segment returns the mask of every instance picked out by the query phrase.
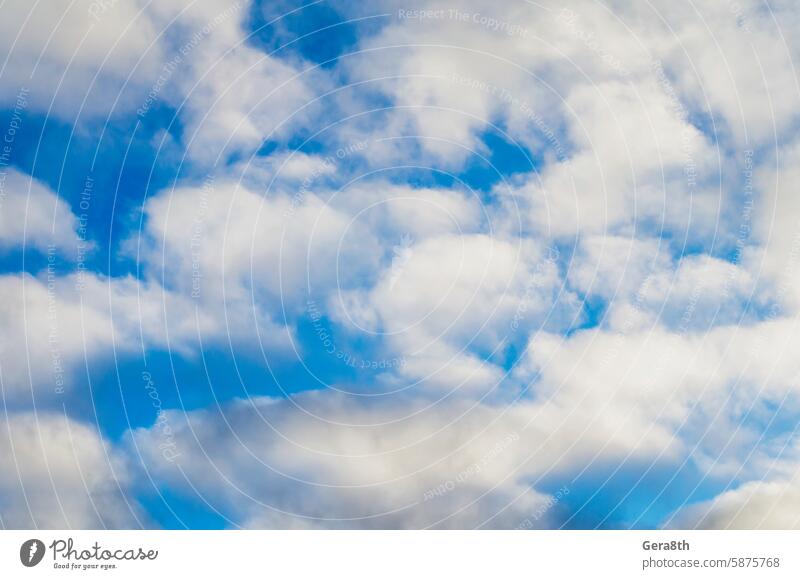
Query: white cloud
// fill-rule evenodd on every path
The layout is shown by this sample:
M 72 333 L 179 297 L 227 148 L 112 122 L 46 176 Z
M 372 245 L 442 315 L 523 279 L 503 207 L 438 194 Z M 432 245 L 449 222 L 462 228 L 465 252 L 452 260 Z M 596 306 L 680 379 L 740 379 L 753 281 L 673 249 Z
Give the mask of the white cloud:
M 554 236 L 565 237 L 581 232 L 631 232 L 637 222 L 659 224 L 666 230 L 690 235 L 690 239 L 705 239 L 714 231 L 719 203 L 718 194 L 709 184 L 720 171 L 714 150 L 699 131 L 689 124 L 685 116 L 674 110 L 674 105 L 653 80 L 644 79 L 636 85 L 617 81 L 574 87 L 566 97 L 570 139 L 575 145 L 576 152 L 568 159 L 545 166 L 541 175 L 532 175 L 522 194 L 530 195 L 533 224 Z
M 797 44 L 787 32 L 797 17 L 789 5 L 779 4 L 764 10 L 751 1 L 735 5 L 701 2 L 695 16 L 671 7 L 627 6 L 604 7 L 591 2 L 551 3 L 497 7 L 484 1 L 466 2 L 451 10 L 423 1 L 400 6 L 386 1 L 387 25 L 360 43 L 365 52 L 342 62 L 354 81 L 368 80 L 398 106 L 380 119 L 381 129 L 388 137 L 411 133 L 422 138 L 393 140 L 394 152 L 379 149 L 371 158 L 378 164 L 394 159 L 424 159 L 445 166 L 460 165 L 471 150 L 485 152 L 479 138 L 489 122 L 499 125 L 545 161 L 518 191 L 536 228 L 561 237 L 578 231 L 628 233 L 635 224 L 658 228 L 687 243 L 729 242 L 733 234 L 719 219 L 734 198 L 739 179 L 731 178 L 742 150 L 771 145 L 773 134 L 785 141 L 796 117 L 798 89 L 791 62 Z M 415 9 L 430 9 L 428 18 L 401 17 Z M 374 132 L 375 118 L 372 114 L 366 121 Z M 494 27 L 482 22 L 493 17 Z
M 45 251 L 51 246 L 57 250 L 64 250 L 73 255 L 77 248 L 78 238 L 76 232 L 77 222 L 68 205 L 45 185 L 39 181 L 14 169 L 3 169 L 0 173 L 0 250 L 24 245 Z
M 95 429 L 76 422 L 62 415 L 38 412 L 5 415 L 0 421 L 0 527 L 8 529 L 38 528 L 45 529 L 138 528 L 149 524 L 140 507 L 126 495 L 132 482 L 130 469 L 116 451 L 103 441 Z
M 144 349 L 155 349 L 189 357 L 198 354 L 201 339 L 207 348 L 230 343 L 245 351 L 256 351 L 256 339 L 270 353 L 284 353 L 288 347 L 289 331 L 241 303 L 225 309 L 215 308 L 215 301 L 200 302 L 185 294 L 166 290 L 157 283 L 126 277 L 106 277 L 88 273 L 57 276 L 45 271 L 38 278 L 28 274 L 0 276 L 0 319 L 5 330 L 0 338 L 0 365 L 6 400 L 19 400 L 24 395 L 33 396 L 37 406 L 46 404 L 69 390 L 77 373 L 84 365 L 110 360 L 112 355 L 134 355 Z
M 800 528 L 800 489 L 795 482 L 768 482 L 754 481 L 743 485 L 735 490 L 728 491 L 716 497 L 712 500 L 687 507 L 678 512 L 670 521 L 670 526 L 685 529 L 735 529 L 745 530 L 762 529 L 774 529 L 783 530 Z
M 777 151 L 775 157 L 768 156 L 761 165 L 750 166 L 751 174 L 749 185 L 752 198 L 752 221 L 748 220 L 745 225 L 752 227 L 752 238 L 743 250 L 743 262 L 748 268 L 761 274 L 759 279 L 761 292 L 778 303 L 773 313 L 796 313 L 800 307 L 800 262 L 800 222 L 796 180 L 800 177 L 800 143 L 791 143 Z
M 46 113 L 68 121 L 83 123 L 135 113 L 144 118 L 161 103 L 176 108 L 184 126 L 185 146 L 192 160 L 206 164 L 235 153 L 255 151 L 268 135 L 282 135 L 281 125 L 293 126 L 289 118 L 306 119 L 308 114 L 297 110 L 314 96 L 306 80 L 312 75 L 318 88 L 325 77 L 311 74 L 301 78 L 298 69 L 249 45 L 244 27 L 249 4 L 248 0 L 200 1 L 187 6 L 184 2 L 146 2 L 142 0 L 117 0 L 110 2 L 79 0 L 63 8 L 14 0 L 4 4 L 4 18 L 0 28 L 0 48 L 9 56 L 1 71 L 0 99 L 12 103 L 20 89 L 28 89 L 27 100 L 32 111 Z
M 363 404 L 328 392 L 296 396 L 289 400 L 254 399 L 229 403 L 219 414 L 210 410 L 169 414 L 180 456 L 172 463 L 161 460 L 156 429 L 136 429 L 131 440 L 144 455 L 146 468 L 154 478 L 182 488 L 190 481 L 205 501 L 229 515 L 238 525 L 264 527 L 420 528 L 425 527 L 468 528 L 485 524 L 490 527 L 512 528 L 531 518 L 533 526 L 546 526 L 559 518 L 560 505 L 549 509 L 547 495 L 530 488 L 525 479 L 543 465 L 527 459 L 540 431 L 524 431 L 524 413 L 511 409 L 502 421 L 500 409 L 449 403 L 425 410 L 412 402 Z
M 538 401 L 553 408 L 567 421 L 580 425 L 579 433 L 572 438 L 580 446 L 592 437 L 633 449 L 645 448 L 651 459 L 675 457 L 678 452 L 688 452 L 695 466 L 715 477 L 752 476 L 748 471 L 740 471 L 753 444 L 765 444 L 756 421 L 764 405 L 793 410 L 800 400 L 795 382 L 800 366 L 792 353 L 800 338 L 796 319 L 787 318 L 744 326 L 722 326 L 701 332 L 681 330 L 669 331 L 657 325 L 647 328 L 627 327 L 624 332 L 595 329 L 579 332 L 569 337 L 541 334 L 531 341 L 527 360 L 516 369 L 518 381 L 538 377 L 532 388 Z
M 191 303 L 168 294 L 159 287 L 139 282 L 132 278 L 106 278 L 90 274 L 59 276 L 46 270 L 39 278 L 26 274 L 0 276 L 0 318 L 5 329 L 0 340 L 0 364 L 6 399 L 13 399 L 31 391 L 37 404 L 44 404 L 55 395 L 64 393 L 72 381 L 72 374 L 84 360 L 98 360 L 111 356 L 113 346 L 123 352 L 134 352 L 141 347 L 140 335 L 148 347 L 185 349 L 188 340 L 213 325 L 201 315 L 197 324 Z M 165 307 L 169 313 L 172 342 L 168 345 L 163 311 Z
M 339 324 L 353 332 L 371 332 L 383 337 L 407 361 L 400 370 L 407 379 L 424 384 L 474 393 L 478 389 L 485 391 L 498 387 L 504 372 L 493 363 L 503 357 L 508 342 L 519 329 L 521 334 L 539 327 L 549 315 L 557 322 L 575 309 L 569 294 L 554 299 L 561 281 L 556 263 L 549 259 L 546 249 L 530 241 L 510 240 L 482 234 L 432 236 L 408 247 L 405 254 L 383 269 L 375 285 L 368 289 L 352 290 L 330 298 L 329 307 Z
M 0 26 L 0 46 L 8 58 L 3 66 L 0 98 L 11 100 L 21 87 L 29 88 L 31 106 L 39 112 L 49 112 L 65 119 L 74 119 L 85 105 L 84 114 L 90 116 L 109 114 L 121 89 L 128 80 L 141 91 L 150 75 L 157 75 L 159 61 L 162 57 L 162 48 L 158 41 L 161 26 L 140 12 L 140 3 L 132 0 L 109 3 L 79 0 L 59 9 L 47 4 L 13 0 L 3 5 L 4 17 Z M 117 105 L 122 109 L 135 108 L 133 95 L 125 94 Z
M 670 328 L 696 331 L 700 329 L 752 320 L 755 316 L 746 309 L 763 305 L 756 291 L 756 285 L 750 268 L 702 254 L 673 258 L 667 241 L 653 238 L 638 239 L 607 235 L 583 236 L 570 263 L 568 278 L 570 283 L 580 294 L 607 302 L 607 323 L 611 328 L 625 333 L 637 328 L 658 323 Z
M 293 196 L 280 190 L 264 196 L 229 180 L 200 187 L 183 187 L 165 191 L 150 200 L 146 207 L 147 229 L 142 240 L 133 240 L 128 246 L 141 243 L 141 257 L 152 276 L 163 276 L 162 283 L 186 296 L 194 291 L 201 301 L 208 301 L 227 307 L 241 301 L 252 307 L 252 300 L 274 315 L 282 316 L 282 306 L 292 311 L 305 302 L 307 279 L 326 288 L 335 285 L 337 260 L 344 260 L 352 248 L 338 248 L 351 218 L 327 204 L 311 191 L 295 190 Z M 360 242 L 353 238 L 351 245 Z

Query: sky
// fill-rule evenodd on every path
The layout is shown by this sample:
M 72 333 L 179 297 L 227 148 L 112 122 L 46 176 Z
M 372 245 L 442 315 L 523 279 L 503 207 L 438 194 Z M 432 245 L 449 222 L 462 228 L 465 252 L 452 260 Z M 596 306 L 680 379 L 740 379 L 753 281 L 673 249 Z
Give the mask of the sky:
M 660 2 L 406 1 L 74 0 L 68 4 L 6 0 L 0 13 L 0 528 L 331 529 L 523 529 L 800 528 L 800 406 L 800 196 L 800 89 L 794 56 L 800 56 L 800 8 L 792 0 Z

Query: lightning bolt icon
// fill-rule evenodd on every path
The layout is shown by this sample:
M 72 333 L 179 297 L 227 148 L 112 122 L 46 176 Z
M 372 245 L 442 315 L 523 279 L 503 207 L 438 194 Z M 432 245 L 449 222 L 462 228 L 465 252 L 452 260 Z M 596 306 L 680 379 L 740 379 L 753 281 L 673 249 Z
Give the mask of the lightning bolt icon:
M 31 544 L 29 554 L 29 563 L 32 562 L 34 556 L 38 550 L 38 544 L 35 542 Z

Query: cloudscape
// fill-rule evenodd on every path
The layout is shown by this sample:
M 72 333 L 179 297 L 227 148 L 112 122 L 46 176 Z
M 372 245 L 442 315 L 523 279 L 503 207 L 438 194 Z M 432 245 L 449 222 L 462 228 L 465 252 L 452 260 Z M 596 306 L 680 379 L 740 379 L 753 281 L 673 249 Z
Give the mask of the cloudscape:
M 316 0 L 75 0 L 69 3 L 7 0 L 0 7 L 0 529 L 784 529 L 800 527 L 800 195 L 800 81 L 800 6 L 792 0 L 557 1 Z

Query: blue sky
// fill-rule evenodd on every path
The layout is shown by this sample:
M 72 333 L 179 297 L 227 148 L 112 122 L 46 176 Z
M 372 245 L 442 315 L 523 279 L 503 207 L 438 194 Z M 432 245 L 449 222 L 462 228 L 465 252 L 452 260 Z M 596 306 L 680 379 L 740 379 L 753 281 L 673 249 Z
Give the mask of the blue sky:
M 741 2 L 741 10 L 702 2 L 698 20 L 671 6 L 465 2 L 457 10 L 429 3 L 273 2 L 147 2 L 120 0 L 112 5 L 80 1 L 68 8 L 4 4 L 3 53 L 0 124 L 7 146 L 0 200 L 1 377 L 3 408 L 0 456 L 0 522 L 5 527 L 140 528 L 524 528 L 793 527 L 798 525 L 797 446 L 797 203 L 792 189 L 797 165 L 796 7 Z

